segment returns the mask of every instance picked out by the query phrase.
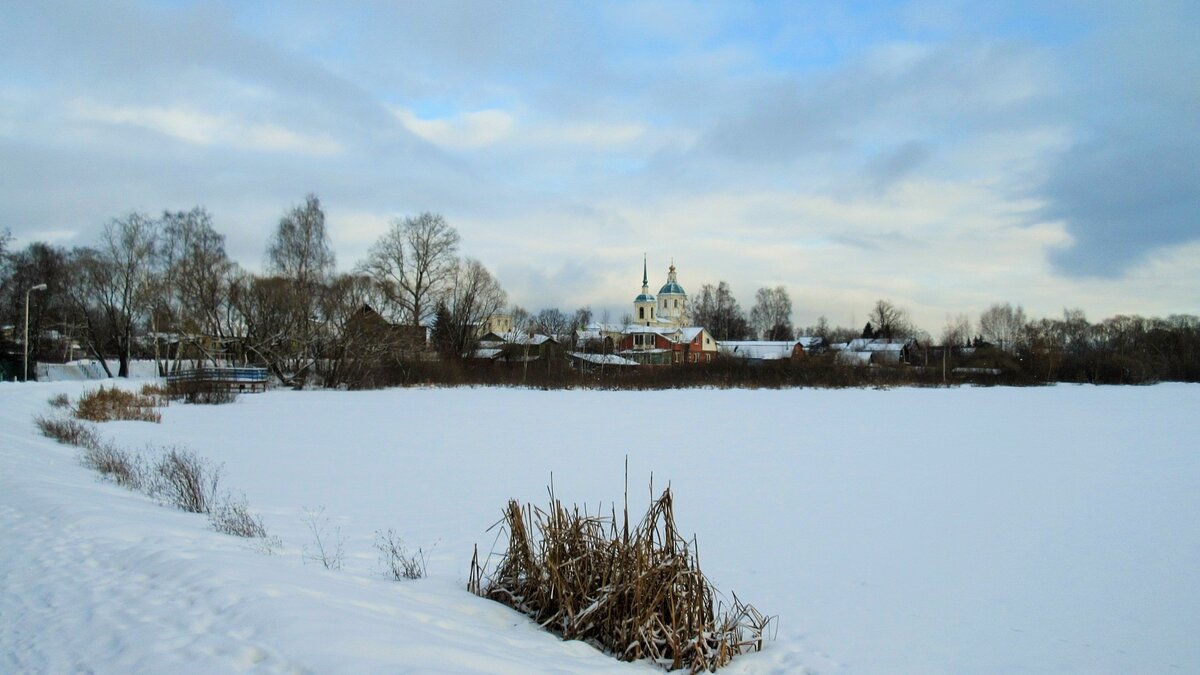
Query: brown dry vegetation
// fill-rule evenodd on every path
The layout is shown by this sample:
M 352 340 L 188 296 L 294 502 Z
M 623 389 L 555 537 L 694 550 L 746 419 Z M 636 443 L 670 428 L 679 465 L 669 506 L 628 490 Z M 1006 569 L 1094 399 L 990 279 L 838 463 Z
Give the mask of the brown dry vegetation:
M 715 602 L 715 592 L 699 567 L 694 538 L 690 543 L 679 535 L 674 519 L 672 496 L 669 488 L 653 503 L 640 523 L 631 531 L 627 506 L 620 525 L 614 512 L 610 518 L 581 512 L 577 506 L 568 510 L 552 496 L 548 512 L 510 500 L 503 521 L 509 533 L 508 547 L 494 573 L 489 576 L 474 558 L 469 588 L 475 593 L 513 607 L 564 638 L 584 640 L 626 661 L 647 659 L 666 669 L 713 670 L 728 663 L 736 655 L 761 649 L 769 618 L 735 598 L 727 611 Z
M 96 422 L 101 422 L 119 420 L 161 422 L 161 415 L 155 408 L 160 404 L 156 397 L 132 392 L 116 387 L 107 388 L 103 387 L 84 393 L 79 399 L 74 410 L 75 418 Z

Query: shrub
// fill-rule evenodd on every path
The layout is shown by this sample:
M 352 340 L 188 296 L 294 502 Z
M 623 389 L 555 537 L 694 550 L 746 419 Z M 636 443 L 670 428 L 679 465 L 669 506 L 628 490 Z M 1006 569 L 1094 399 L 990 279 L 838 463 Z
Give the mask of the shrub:
M 227 497 L 209 513 L 210 520 L 213 526 L 218 532 L 246 538 L 267 538 L 267 531 L 259 516 L 249 512 L 245 497 L 237 499 Z
M 552 495 L 549 511 L 524 507 L 513 499 L 503 515 L 509 534 L 508 548 L 493 575 L 484 583 L 485 572 L 474 556 L 469 585 L 473 592 L 519 610 L 566 639 L 579 639 L 601 647 L 623 661 L 647 659 L 666 669 L 711 670 L 726 664 L 737 654 L 761 649 L 763 634 L 771 620 L 736 598 L 727 612 L 714 604 L 714 591 L 699 568 L 695 540 L 690 544 L 679 535 L 675 523 L 670 489 L 652 504 L 640 524 L 630 532 L 627 506 L 623 526 L 619 527 L 615 519 L 581 514 L 577 506 L 568 512 Z
M 70 407 L 70 399 L 68 395 L 64 393 L 59 393 L 48 400 L 49 405 L 53 408 L 60 409 Z
M 95 430 L 91 425 L 72 419 L 66 419 L 40 416 L 35 418 L 35 423 L 43 435 L 54 439 L 65 444 L 85 447 L 101 443 Z
M 132 490 L 140 490 L 144 484 L 144 467 L 140 458 L 131 456 L 125 451 L 109 443 L 99 442 L 86 446 L 81 455 L 81 461 L 83 465 L 96 471 L 106 478 L 112 480 L 117 484 Z
M 155 399 L 150 397 L 115 387 L 108 388 L 102 387 L 81 395 L 74 412 L 76 418 L 97 422 L 119 420 L 161 422 L 161 416 L 155 409 Z
M 226 388 L 204 388 L 189 390 L 181 396 L 184 403 L 214 405 L 227 404 L 236 402 L 238 397 L 236 393 Z
M 395 531 L 390 529 L 386 532 L 376 532 L 375 548 L 379 551 L 381 564 L 386 574 L 397 581 L 405 579 L 414 580 L 426 576 L 426 560 L 422 550 L 418 549 L 415 554 L 410 554 L 400 538 L 396 536 Z
M 220 467 L 215 467 L 207 460 L 201 458 L 189 450 L 177 448 L 168 448 L 166 452 L 152 468 L 150 477 L 151 483 L 149 493 L 185 511 L 196 513 L 210 513 L 220 478 Z

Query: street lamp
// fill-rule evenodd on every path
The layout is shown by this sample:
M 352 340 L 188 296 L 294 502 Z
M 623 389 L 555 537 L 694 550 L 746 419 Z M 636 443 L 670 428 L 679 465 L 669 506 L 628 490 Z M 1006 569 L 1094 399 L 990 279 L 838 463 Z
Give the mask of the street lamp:
M 24 359 L 23 382 L 27 382 L 28 378 L 29 330 L 29 310 L 30 294 L 34 291 L 43 291 L 47 289 L 47 284 L 41 283 L 28 289 L 25 298 L 24 346 Z

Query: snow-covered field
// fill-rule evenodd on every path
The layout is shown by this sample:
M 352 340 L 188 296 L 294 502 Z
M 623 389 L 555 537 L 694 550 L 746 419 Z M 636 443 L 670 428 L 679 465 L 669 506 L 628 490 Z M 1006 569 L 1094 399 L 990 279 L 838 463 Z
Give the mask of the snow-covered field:
M 632 512 L 645 508 L 651 473 L 657 489 L 671 482 L 679 527 L 698 536 L 702 565 L 716 586 L 778 617 L 778 635 L 762 653 L 739 658 L 723 673 L 1200 673 L 1200 386 L 758 391 L 550 392 L 499 389 L 397 390 L 374 392 L 269 392 L 225 406 L 170 406 L 159 424 L 123 422 L 100 425 L 103 434 L 130 448 L 182 444 L 225 466 L 223 486 L 245 495 L 283 545 L 273 556 L 257 552 L 246 541 L 214 533 L 205 518 L 173 510 L 104 482 L 77 464 L 75 450 L 36 435 L 32 419 L 55 392 L 77 395 L 95 383 L 0 384 L 0 673 L 426 672 L 660 672 L 645 664 L 621 664 L 580 643 L 562 643 L 513 612 L 463 591 L 474 544 L 490 551 L 501 509 L 508 497 L 544 504 L 551 475 L 561 500 L 592 505 L 621 499 L 627 455 Z M 391 529 L 428 553 L 429 578 L 400 583 L 382 577 L 373 545 L 376 531 Z M 313 541 L 304 512 L 320 507 L 344 537 L 345 568 L 334 573 L 303 559 Z

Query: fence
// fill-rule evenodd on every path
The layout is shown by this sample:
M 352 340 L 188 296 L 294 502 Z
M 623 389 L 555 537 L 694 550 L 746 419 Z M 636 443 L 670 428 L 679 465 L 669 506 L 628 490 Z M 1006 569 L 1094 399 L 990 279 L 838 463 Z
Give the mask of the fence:
M 258 392 L 267 390 L 267 372 L 266 368 L 241 367 L 205 367 L 179 371 L 168 374 L 168 385 L 173 390 L 182 392 L 224 390 L 234 392 Z

